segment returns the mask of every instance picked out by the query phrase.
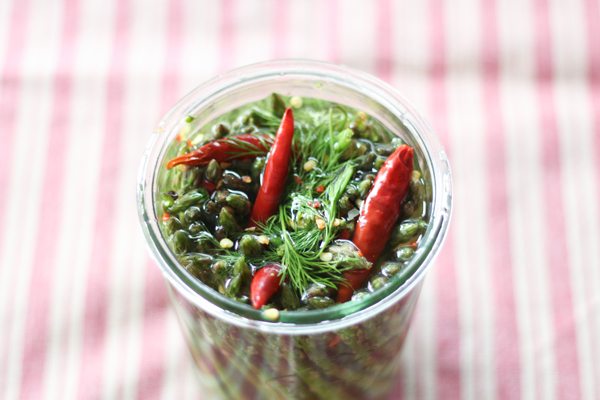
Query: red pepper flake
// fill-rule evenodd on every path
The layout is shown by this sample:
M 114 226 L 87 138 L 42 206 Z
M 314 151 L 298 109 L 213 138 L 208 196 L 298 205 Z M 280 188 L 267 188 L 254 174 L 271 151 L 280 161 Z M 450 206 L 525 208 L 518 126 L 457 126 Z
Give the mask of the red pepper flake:
M 176 138 L 175 136 L 175 140 L 178 142 L 181 142 L 182 141 L 182 137 L 181 133 L 177 133 Z
M 164 222 L 168 221 L 171 217 L 169 213 L 165 212 L 163 213 L 161 218 L 163 222 Z
M 303 183 L 302 179 L 297 175 L 295 175 L 293 176 L 295 183 L 299 185 Z
M 194 147 L 193 146 L 193 144 L 191 140 L 189 138 L 187 141 L 187 146 L 190 148 Z
M 317 200 L 316 199 L 313 203 L 313 207 L 315 208 L 319 208 L 321 207 L 321 203 Z
M 316 190 L 317 193 L 322 193 L 326 190 L 325 189 L 324 185 L 320 185 L 318 186 L 317 186 L 315 190 Z

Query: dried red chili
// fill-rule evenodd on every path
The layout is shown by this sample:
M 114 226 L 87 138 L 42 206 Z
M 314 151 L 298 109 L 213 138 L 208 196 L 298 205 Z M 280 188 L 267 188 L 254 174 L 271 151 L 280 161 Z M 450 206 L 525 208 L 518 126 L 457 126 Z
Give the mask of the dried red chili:
M 245 159 L 257 157 L 258 155 L 267 153 L 273 140 L 269 135 L 244 134 L 216 140 L 208 143 L 195 150 L 170 160 L 167 164 L 167 169 L 170 169 L 177 165 L 200 166 L 206 165 L 213 159 L 219 162 L 230 161 L 236 159 Z
M 277 264 L 267 264 L 255 273 L 252 279 L 250 289 L 250 299 L 253 307 L 259 309 L 268 302 L 271 297 L 280 289 L 280 279 L 279 274 L 282 268 Z
M 396 223 L 401 211 L 401 201 L 407 194 L 413 169 L 414 150 L 409 146 L 401 145 L 387 159 L 377 174 L 373 186 L 361 208 L 360 214 L 353 237 L 353 242 L 368 261 L 373 263 L 377 261 L 389 238 L 393 227 Z M 345 281 L 339 287 L 337 298 L 337 302 L 344 302 L 350 299 L 354 291 L 362 286 L 369 274 L 369 269 L 346 271 L 343 276 Z
M 285 188 L 288 172 L 289 163 L 291 155 L 293 134 L 294 134 L 294 122 L 292 108 L 287 108 L 283 116 L 280 126 L 278 130 L 266 164 L 263 176 L 263 181 L 253 206 L 250 219 L 252 223 L 263 222 L 277 211 L 279 204 L 280 198 Z

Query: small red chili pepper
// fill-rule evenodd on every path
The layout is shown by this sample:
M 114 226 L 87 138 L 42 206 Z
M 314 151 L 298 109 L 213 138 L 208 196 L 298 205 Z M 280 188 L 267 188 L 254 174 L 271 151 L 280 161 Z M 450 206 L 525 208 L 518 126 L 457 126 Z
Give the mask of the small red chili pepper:
M 259 309 L 266 304 L 269 300 L 280 288 L 280 279 L 279 274 L 281 270 L 281 266 L 277 264 L 267 264 L 255 273 L 252 279 L 250 289 L 250 297 L 253 308 Z
M 171 217 L 169 213 L 165 212 L 163 213 L 161 218 L 163 222 L 165 222 L 169 220 L 170 218 Z
M 278 210 L 280 198 L 284 190 L 288 173 L 288 169 L 292 146 L 292 142 L 294 130 L 294 122 L 292 109 L 288 107 L 284 114 L 273 144 L 265 167 L 262 184 L 260 188 L 253 206 L 250 219 L 252 224 L 265 221 Z
M 317 200 L 315 200 L 312 204 L 313 207 L 315 208 L 319 208 L 321 207 L 321 203 Z
M 257 153 L 267 153 L 270 145 L 273 140 L 271 136 L 263 135 L 244 134 L 216 140 L 208 143 L 195 150 L 170 160 L 167 164 L 167 170 L 179 165 L 198 166 L 206 165 L 213 159 L 219 162 L 223 162 L 238 159 L 245 159 L 257 157 Z M 252 152 L 248 153 L 248 145 L 252 146 Z
M 406 145 L 402 145 L 389 156 L 379 171 L 377 175 L 372 188 L 362 206 L 353 237 L 353 242 L 368 261 L 372 263 L 376 262 L 384 248 L 401 211 L 401 202 L 408 190 L 412 172 L 414 152 L 412 148 Z M 356 289 L 360 288 L 369 275 L 370 270 L 366 269 L 348 271 L 344 273 L 345 282 L 340 285 L 337 297 L 337 302 L 344 302 L 349 300 Z
M 325 190 L 325 186 L 321 185 L 318 185 L 315 190 L 318 193 L 323 193 Z

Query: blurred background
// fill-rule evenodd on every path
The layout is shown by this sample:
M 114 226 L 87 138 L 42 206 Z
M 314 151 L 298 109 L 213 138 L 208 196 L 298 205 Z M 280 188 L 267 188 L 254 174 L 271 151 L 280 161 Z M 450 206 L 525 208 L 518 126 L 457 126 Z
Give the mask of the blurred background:
M 235 0 L 213 1 L 157 0 L 5 0 L 0 1 L 0 398 L 5 399 L 191 399 L 202 398 L 183 339 L 167 303 L 165 283 L 149 258 L 137 220 L 135 194 L 137 169 L 148 138 L 158 120 L 184 93 L 224 70 L 254 62 L 281 57 L 303 57 L 339 63 L 377 75 L 399 89 L 430 122 L 448 152 L 454 173 L 455 206 L 450 236 L 426 282 L 404 353 L 393 399 L 600 399 L 600 3 L 596 0 L 454 0 L 397 1 Z

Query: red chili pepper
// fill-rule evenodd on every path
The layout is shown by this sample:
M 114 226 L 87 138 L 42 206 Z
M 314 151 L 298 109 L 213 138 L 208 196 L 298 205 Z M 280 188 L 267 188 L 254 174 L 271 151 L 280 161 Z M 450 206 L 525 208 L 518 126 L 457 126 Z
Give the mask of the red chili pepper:
M 315 191 L 318 193 L 323 193 L 325 191 L 325 187 L 324 185 L 320 185 L 316 187 Z
M 169 213 L 165 212 L 163 213 L 161 218 L 163 222 L 165 222 L 169 220 L 170 218 L 171 217 Z
M 294 129 L 293 111 L 289 107 L 285 112 L 278 130 L 265 167 L 262 184 L 260 188 L 255 202 L 254 203 L 250 219 L 252 224 L 259 222 L 263 222 L 277 211 L 279 204 L 280 198 L 284 190 L 288 173 L 288 169 L 291 152 Z
M 362 206 L 353 237 L 353 242 L 368 261 L 373 263 L 377 261 L 387 242 L 393 228 L 396 223 L 401 211 L 401 202 L 408 190 L 412 172 L 414 152 L 412 148 L 406 145 L 402 145 L 389 156 L 379 171 L 377 175 L 372 188 Z M 365 269 L 344 272 L 345 282 L 340 285 L 337 297 L 337 302 L 344 302 L 349 300 L 356 289 L 360 288 L 369 275 L 370 270 Z
M 167 164 L 167 170 L 177 165 L 200 166 L 208 164 L 213 159 L 219 162 L 223 162 L 238 159 L 245 159 L 257 157 L 257 153 L 267 153 L 273 140 L 271 136 L 265 135 L 244 134 L 220 139 L 208 143 L 195 150 L 170 160 Z M 248 152 L 248 147 L 251 147 L 252 152 Z
M 280 279 L 279 274 L 282 268 L 277 264 L 267 264 L 255 273 L 251 282 L 250 291 L 250 297 L 253 308 L 259 309 L 268 302 L 271 297 L 280 289 Z

